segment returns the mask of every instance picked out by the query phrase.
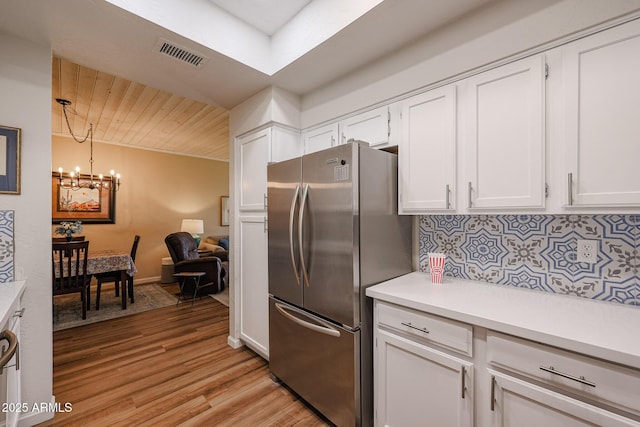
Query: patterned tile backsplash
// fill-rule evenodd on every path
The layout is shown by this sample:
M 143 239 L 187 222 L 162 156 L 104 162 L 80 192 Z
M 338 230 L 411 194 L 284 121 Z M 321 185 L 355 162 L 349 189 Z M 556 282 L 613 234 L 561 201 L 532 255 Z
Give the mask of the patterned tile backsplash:
M 10 282 L 14 280 L 14 211 L 10 210 L 0 210 L 0 283 Z
M 432 215 L 420 217 L 419 244 L 420 271 L 428 272 L 428 252 L 441 252 L 447 255 L 444 275 L 487 282 L 631 305 L 640 307 L 640 215 Z M 577 261 L 577 239 L 595 240 L 597 248 L 597 261 L 592 264 Z

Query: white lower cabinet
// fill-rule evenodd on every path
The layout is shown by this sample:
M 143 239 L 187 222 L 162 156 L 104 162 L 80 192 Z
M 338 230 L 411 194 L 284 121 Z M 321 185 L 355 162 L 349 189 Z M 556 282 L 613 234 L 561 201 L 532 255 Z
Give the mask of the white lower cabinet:
M 251 348 L 263 357 L 268 358 L 269 331 L 268 326 L 268 265 L 266 220 L 265 216 L 239 216 L 239 227 L 240 255 L 237 259 L 239 263 L 239 276 L 235 282 L 239 286 L 240 338 Z
M 376 302 L 374 313 L 376 325 L 375 332 L 374 373 L 375 426 L 430 426 L 473 426 L 474 390 L 474 372 L 473 363 L 461 357 L 471 355 L 472 329 L 468 325 L 388 304 Z
M 473 426 L 473 367 L 471 363 L 386 331 L 378 329 L 377 334 L 375 397 L 377 426 Z
M 489 370 L 491 377 L 491 426 L 500 427 L 541 427 L 616 426 L 638 426 L 640 423 L 598 407 L 573 398 L 567 395 L 553 391 L 530 382 Z
M 0 375 L 0 403 L 3 405 L 0 414 L 0 425 L 9 427 L 18 425 L 19 416 L 24 410 L 24 405 L 21 399 L 21 372 L 19 368 L 19 347 L 14 355 L 5 366 Z M 20 343 L 20 330 L 21 318 L 24 312 L 21 308 L 21 302 L 19 299 L 14 306 L 10 309 L 11 316 L 8 322 L 2 326 L 0 330 L 9 330 L 14 333 Z M 1 348 L 3 353 L 7 350 L 8 344 L 6 340 L 2 340 Z
M 640 426 L 640 370 L 583 354 L 516 337 L 492 330 L 381 301 L 374 300 L 374 340 L 374 397 L 376 426 L 412 426 L 545 427 L 598 426 Z

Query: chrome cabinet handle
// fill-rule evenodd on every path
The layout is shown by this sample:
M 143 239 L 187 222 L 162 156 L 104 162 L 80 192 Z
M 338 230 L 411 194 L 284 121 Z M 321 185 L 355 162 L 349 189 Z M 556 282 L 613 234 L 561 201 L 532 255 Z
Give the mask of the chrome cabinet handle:
M 461 372 L 461 398 L 464 399 L 465 397 L 465 389 L 466 391 L 465 380 L 466 369 L 463 365 Z
M 300 285 L 300 277 L 298 273 L 298 267 L 295 260 L 294 241 L 294 229 L 294 219 L 295 209 L 296 203 L 298 199 L 300 190 L 300 185 L 296 185 L 296 188 L 292 200 L 290 209 L 289 226 L 289 235 L 290 253 L 292 265 L 297 284 Z
M 263 206 L 265 210 L 268 208 L 268 198 L 267 193 L 263 193 Z
M 572 380 L 591 387 L 596 387 L 596 383 L 586 380 L 584 376 L 575 376 L 558 371 L 552 366 L 546 367 L 540 365 L 540 370 Z
M 496 380 L 494 375 L 492 375 L 491 378 L 491 389 L 490 400 L 491 398 L 490 405 L 490 410 L 493 411 L 495 410 L 495 392 Z
M 568 196 L 568 205 L 571 206 L 573 205 L 573 180 L 572 173 L 568 173 L 568 180 L 567 185 L 568 185 L 567 189 L 568 193 L 567 198 Z
M 303 236 L 303 230 L 304 216 L 305 208 L 309 190 L 309 184 L 306 184 L 303 191 L 302 198 L 300 203 L 298 225 L 298 235 L 299 247 L 300 261 L 304 282 L 307 287 L 311 286 L 310 285 L 306 265 L 304 257 Z
M 14 319 L 16 317 L 23 317 L 24 313 L 26 309 L 26 307 L 24 307 L 19 310 L 15 311 L 15 313 L 13 315 Z
M 19 370 L 19 347 L 18 340 L 16 336 L 11 330 L 5 330 L 0 333 L 0 341 L 5 340 L 9 343 L 7 351 L 3 353 L 0 357 L 0 374 L 2 374 L 7 364 L 14 355 L 16 355 L 16 362 L 15 364 L 16 370 Z
M 450 209 L 450 188 L 449 184 L 446 185 L 445 194 L 445 207 L 446 209 Z
M 468 208 L 472 208 L 472 182 L 468 182 Z
M 414 326 L 411 322 L 401 322 L 402 325 L 428 334 L 429 332 L 426 327 L 421 328 L 419 327 Z

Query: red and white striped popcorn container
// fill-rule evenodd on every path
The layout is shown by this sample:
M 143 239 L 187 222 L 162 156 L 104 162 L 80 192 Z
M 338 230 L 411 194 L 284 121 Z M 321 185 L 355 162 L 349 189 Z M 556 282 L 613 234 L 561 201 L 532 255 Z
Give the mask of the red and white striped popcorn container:
M 429 264 L 431 275 L 431 279 L 432 283 L 442 283 L 444 267 L 445 263 L 446 255 L 442 253 L 429 253 Z

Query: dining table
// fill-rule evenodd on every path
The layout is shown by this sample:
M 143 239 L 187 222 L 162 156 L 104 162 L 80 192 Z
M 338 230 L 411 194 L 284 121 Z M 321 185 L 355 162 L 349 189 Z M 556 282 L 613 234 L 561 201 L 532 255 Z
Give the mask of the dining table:
M 94 275 L 100 273 L 119 271 L 121 275 L 121 285 L 122 309 L 126 309 L 127 303 L 127 279 L 135 274 L 137 270 L 133 260 L 128 252 L 105 249 L 94 251 L 90 250 L 87 257 L 87 274 Z M 55 268 L 56 277 L 60 277 L 59 266 L 57 262 Z

